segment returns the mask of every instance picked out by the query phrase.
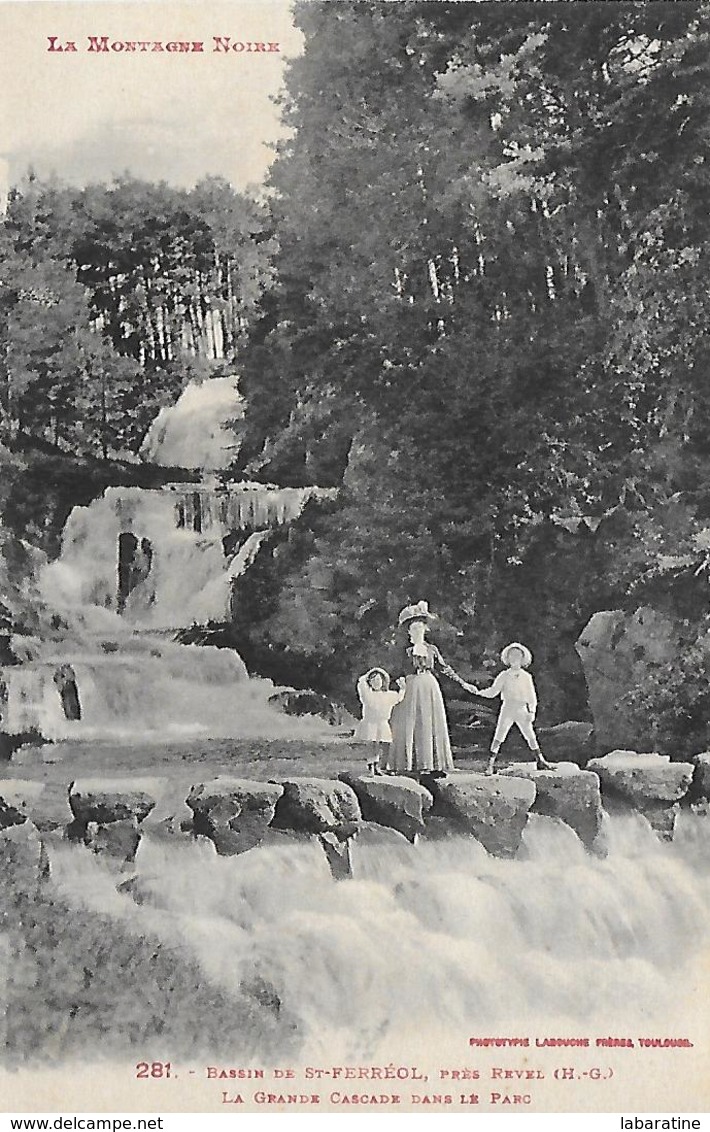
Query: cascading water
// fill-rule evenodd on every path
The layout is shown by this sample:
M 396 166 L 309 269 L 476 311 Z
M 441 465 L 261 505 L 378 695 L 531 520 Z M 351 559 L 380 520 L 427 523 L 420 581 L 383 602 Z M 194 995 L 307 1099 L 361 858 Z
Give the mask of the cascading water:
M 355 879 L 334 883 L 317 845 L 289 843 L 258 848 L 236 858 L 219 858 L 208 843 L 182 844 L 144 838 L 136 863 L 143 903 L 139 906 L 115 890 L 115 876 L 87 853 L 63 847 L 55 849 L 52 872 L 65 898 L 120 918 L 131 931 L 182 944 L 199 960 L 209 978 L 232 993 L 260 979 L 298 1025 L 304 1059 L 331 1066 L 343 1058 L 360 1062 L 422 1055 L 430 1065 L 438 1039 L 461 1035 L 460 1064 L 475 1064 L 478 1054 L 465 1052 L 468 1034 L 673 1034 L 675 1018 L 690 1038 L 706 1038 L 707 1022 L 700 992 L 708 984 L 707 949 L 710 942 L 710 843 L 707 816 L 684 815 L 674 844 L 660 843 L 642 817 L 631 815 L 607 819 L 607 856 L 589 855 L 569 828 L 552 819 L 532 818 L 518 860 L 495 860 L 473 839 L 460 838 L 411 846 L 355 846 Z M 229 1050 L 230 1059 L 248 1055 L 247 1034 L 243 1050 Z M 691 993 L 696 1005 L 685 1010 Z
M 306 502 L 318 489 L 283 489 L 241 483 L 228 491 L 205 485 L 172 485 L 164 491 L 110 487 L 100 499 L 72 511 L 64 530 L 60 557 L 45 568 L 40 582 L 44 599 L 70 626 L 69 639 L 60 646 L 31 647 L 21 666 L 4 671 L 9 698 L 4 730 L 17 734 L 36 730 L 48 739 L 158 737 L 163 734 L 220 737 L 271 737 L 322 734 L 328 725 L 286 717 L 267 702 L 275 687 L 269 680 L 249 680 L 243 662 L 233 650 L 177 645 L 170 640 L 177 629 L 210 621 L 227 622 L 235 582 L 251 564 L 270 528 L 297 518 Z M 71 668 L 78 692 L 80 717 L 68 718 L 57 684 L 62 666 Z
M 174 644 L 154 634 L 135 635 L 103 640 L 108 652 L 65 647 L 54 655 L 44 649 L 41 659 L 5 671 L 9 694 L 5 728 L 11 735 L 37 731 L 50 741 L 108 739 L 131 743 L 182 738 L 274 737 L 322 733 L 323 727 L 313 721 L 296 721 L 277 712 L 267 701 L 275 689 L 271 681 L 249 678 L 243 663 L 234 650 Z M 57 672 L 69 667 L 75 678 L 80 718 L 68 718 L 57 685 Z
M 234 429 L 230 424 L 244 417 L 244 403 L 238 391 L 238 379 L 234 376 L 214 378 L 199 383 L 190 382 L 174 406 L 161 409 L 148 431 L 141 447 L 141 455 L 148 461 L 165 466 L 208 470 L 225 468 L 232 460 L 237 447 Z
M 331 494 L 316 488 L 280 488 L 244 482 L 222 490 L 215 484 L 171 484 L 164 489 L 111 488 L 87 507 L 74 507 L 64 529 L 60 557 L 45 569 L 41 583 L 47 604 L 71 619 L 89 607 L 119 611 L 125 622 L 139 629 L 175 629 L 210 620 L 227 620 L 233 582 L 248 563 L 269 529 L 297 519 L 308 499 Z M 237 536 L 238 542 L 225 551 L 225 539 Z
M 567 825 L 533 815 L 516 860 L 497 860 L 472 838 L 457 837 L 411 845 L 354 843 L 354 879 L 334 882 L 319 843 L 273 834 L 265 844 L 236 857 L 218 857 L 211 842 L 158 836 L 160 803 L 138 849 L 134 895 L 117 889 L 115 867 L 81 847 L 53 839 L 49 846 L 53 884 L 67 904 L 110 915 L 137 937 L 156 937 L 197 959 L 207 978 L 235 998 L 258 986 L 290 1023 L 289 1044 L 297 1033 L 300 1064 L 420 1062 L 424 1065 L 479 1065 L 501 1053 L 468 1049 L 469 1034 L 687 1036 L 703 1050 L 710 1044 L 705 996 L 710 978 L 710 817 L 682 813 L 673 843 L 662 843 L 640 815 L 606 817 L 606 856 L 590 855 Z M 226 616 L 235 579 L 248 567 L 272 526 L 293 520 L 317 489 L 281 489 L 247 483 L 228 488 L 208 482 L 172 485 L 160 491 L 113 487 L 88 507 L 74 509 L 66 524 L 60 558 L 42 576 L 44 598 L 72 628 L 64 644 L 28 644 L 24 663 L 6 670 L 8 731 L 37 730 L 52 739 L 113 738 L 130 744 L 193 736 L 263 738 L 312 734 L 314 725 L 284 716 L 268 704 L 271 682 L 249 679 L 239 656 L 232 651 L 174 644 L 177 628 Z M 245 1032 L 243 1048 L 217 1051 L 231 1063 L 248 1063 L 252 1042 Z M 150 444 L 166 442 L 170 431 L 164 417 Z M 171 435 L 180 452 L 186 442 L 182 427 Z M 531 1050 L 530 1065 L 547 1055 Z M 431 1089 L 447 1089 L 433 1076 Z
M 246 481 L 223 487 L 213 475 L 197 483 L 175 483 L 154 491 L 135 487 L 111 487 L 87 506 L 74 507 L 64 527 L 60 557 L 45 567 L 39 580 L 43 600 L 68 626 L 62 645 L 20 641 L 24 664 L 2 672 L 8 696 L 2 728 L 14 735 L 37 732 L 49 739 L 105 737 L 123 739 L 184 735 L 218 737 L 271 737 L 322 734 L 328 725 L 289 719 L 267 702 L 274 688 L 270 681 L 249 680 L 241 658 L 232 650 L 178 645 L 169 640 L 181 628 L 229 620 L 235 583 L 251 563 L 271 529 L 297 519 L 308 499 L 332 495 L 318 488 L 283 488 Z M 226 422 L 244 412 L 232 377 L 188 387 L 176 405 L 162 413 L 147 436 L 145 451 L 154 462 L 212 469 L 222 467 L 233 457 L 234 437 Z

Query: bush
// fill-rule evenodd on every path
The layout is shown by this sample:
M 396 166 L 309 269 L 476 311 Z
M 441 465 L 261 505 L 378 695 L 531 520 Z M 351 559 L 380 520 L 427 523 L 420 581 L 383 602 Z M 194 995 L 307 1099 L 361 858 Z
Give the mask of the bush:
M 5 906 L 0 937 L 6 961 L 5 1060 L 9 1065 L 58 1062 L 78 1056 L 151 1059 L 195 1057 L 226 1050 L 255 1058 L 277 1047 L 280 1053 L 290 1048 L 294 1026 L 283 1014 L 278 1000 L 247 992 L 238 999 L 211 985 L 197 964 L 176 948 L 168 948 L 156 939 L 131 934 L 119 921 L 66 906 L 48 895 L 35 899 L 2 891 Z
M 652 734 L 653 749 L 685 757 L 706 749 L 710 743 L 710 688 L 707 677 L 708 652 L 698 637 L 678 654 L 670 664 L 649 666 L 646 681 L 626 694 L 621 701 L 628 706 L 630 717 L 638 719 L 640 733 Z

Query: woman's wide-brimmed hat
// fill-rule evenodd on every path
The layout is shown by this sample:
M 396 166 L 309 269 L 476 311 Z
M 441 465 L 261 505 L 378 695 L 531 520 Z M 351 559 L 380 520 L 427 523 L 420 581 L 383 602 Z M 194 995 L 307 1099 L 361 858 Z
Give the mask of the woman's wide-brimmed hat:
M 532 655 L 529 649 L 525 645 L 518 642 L 512 642 L 505 647 L 501 653 L 501 660 L 505 665 L 509 665 L 509 657 L 511 650 L 518 649 L 521 653 L 523 658 L 522 662 L 524 667 L 528 667 L 532 662 Z
M 370 677 L 376 674 L 380 674 L 383 680 L 383 686 L 384 690 L 389 690 L 391 679 L 389 673 L 381 667 L 372 667 L 365 675 L 365 679 L 369 684 Z
M 431 620 L 435 619 L 435 615 L 430 612 L 427 601 L 422 601 L 406 606 L 400 611 L 398 619 L 398 626 L 401 626 L 413 620 Z

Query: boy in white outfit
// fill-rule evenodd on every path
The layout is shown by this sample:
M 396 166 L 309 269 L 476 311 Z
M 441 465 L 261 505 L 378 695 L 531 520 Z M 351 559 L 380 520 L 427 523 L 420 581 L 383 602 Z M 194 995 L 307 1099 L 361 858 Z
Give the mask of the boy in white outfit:
M 465 685 L 468 691 L 486 698 L 501 697 L 501 708 L 490 750 L 491 752 L 486 771 L 487 776 L 493 774 L 496 757 L 512 726 L 516 725 L 525 739 L 531 751 L 535 753 L 538 769 L 556 769 L 544 757 L 540 749 L 533 725 L 537 708 L 537 696 L 532 676 L 525 669 L 532 663 L 532 656 L 527 646 L 514 642 L 505 647 L 501 654 L 501 660 L 507 667 L 507 671 L 499 673 L 490 688 L 480 689 L 473 685 Z

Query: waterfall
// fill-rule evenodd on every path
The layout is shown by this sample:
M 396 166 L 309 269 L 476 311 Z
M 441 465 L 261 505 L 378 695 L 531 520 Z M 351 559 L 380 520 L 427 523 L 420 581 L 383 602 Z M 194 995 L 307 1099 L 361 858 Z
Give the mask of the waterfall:
M 319 721 L 287 717 L 268 702 L 275 689 L 272 681 L 249 677 L 242 661 L 234 650 L 192 645 L 180 645 L 150 633 L 96 639 L 89 645 L 44 646 L 40 658 L 2 670 L 7 690 L 7 709 L 4 730 L 13 735 L 36 731 L 51 741 L 102 739 L 136 743 L 171 739 L 249 737 L 288 738 L 322 734 L 327 726 Z M 59 670 L 70 668 L 75 678 L 81 718 L 68 718 L 56 677 Z
M 173 406 L 161 409 L 148 431 L 141 447 L 141 454 L 146 461 L 164 466 L 206 470 L 223 469 L 231 464 L 239 447 L 237 435 L 231 425 L 244 417 L 244 402 L 238 391 L 238 382 L 235 376 L 189 383 Z M 221 324 L 218 317 L 214 323 L 208 322 L 220 337 L 218 341 L 210 343 L 210 354 L 215 357 L 215 344 L 219 353 L 221 349 Z
M 249 737 L 291 737 L 324 733 L 328 725 L 286 716 L 267 701 L 275 689 L 269 680 L 248 680 L 244 664 L 234 650 L 180 645 L 167 640 L 181 627 L 230 620 L 235 582 L 252 562 L 272 526 L 295 519 L 317 488 L 285 489 L 245 482 L 223 490 L 214 481 L 197 484 L 174 484 L 160 490 L 113 486 L 87 506 L 74 507 L 65 525 L 59 559 L 43 567 L 39 581 L 43 600 L 69 625 L 63 645 L 35 642 L 26 646 L 23 664 L 2 672 L 9 696 L 3 729 L 13 735 L 34 731 L 51 740 L 105 738 L 124 740 L 170 736 Z
M 180 646 L 165 640 L 182 628 L 230 621 L 235 601 L 235 583 L 253 561 L 271 529 L 296 520 L 310 498 L 329 498 L 334 492 L 313 487 L 285 488 L 248 481 L 222 486 L 214 472 L 230 464 L 238 445 L 233 425 L 245 412 L 235 376 L 190 383 L 172 408 L 160 411 L 145 439 L 141 455 L 157 464 L 202 470 L 200 483 L 171 483 L 162 488 L 109 487 L 102 496 L 72 510 L 64 527 L 59 558 L 43 567 L 38 580 L 42 600 L 67 626 L 64 645 L 27 646 L 23 666 L 2 672 L 9 696 L 2 729 L 16 735 L 36 731 L 49 739 L 195 734 L 214 737 L 313 734 L 315 724 L 286 717 L 267 701 L 274 689 L 269 681 L 248 681 L 243 663 L 234 651 Z
M 570 829 L 549 818 L 532 818 L 518 860 L 491 858 L 475 840 L 464 837 L 412 846 L 354 846 L 355 880 L 334 883 L 317 845 L 289 843 L 258 848 L 235 858 L 218 858 L 210 845 L 143 840 L 136 863 L 143 901 L 140 907 L 115 891 L 115 878 L 88 854 L 58 850 L 53 874 L 66 898 L 118 917 L 136 934 L 154 933 L 171 944 L 179 941 L 200 961 L 208 977 L 232 993 L 261 978 L 299 1028 L 303 1057 L 320 1058 L 313 1064 L 334 1065 L 341 1058 L 390 1061 L 417 1051 L 431 1064 L 475 1064 L 481 1053 L 467 1050 L 469 1034 L 653 1034 L 703 1035 L 706 1005 L 699 987 L 708 987 L 709 971 L 701 966 L 710 942 L 710 839 L 707 818 L 683 814 L 675 843 L 659 843 L 642 817 L 632 815 L 609 818 L 607 858 L 588 855 Z M 436 1062 L 436 1035 L 460 1035 L 458 1062 Z
M 216 483 L 172 484 L 160 490 L 113 486 L 86 507 L 74 507 L 64 528 L 60 557 L 44 569 L 41 581 L 46 604 L 71 618 L 87 608 L 120 612 L 126 623 L 141 629 L 176 629 L 211 621 L 225 621 L 229 617 L 232 583 L 262 543 L 267 529 L 297 519 L 308 499 L 332 497 L 333 491 L 311 487 L 285 488 L 246 482 L 221 489 Z M 239 532 L 258 536 L 236 560 L 225 549 L 225 538 Z

